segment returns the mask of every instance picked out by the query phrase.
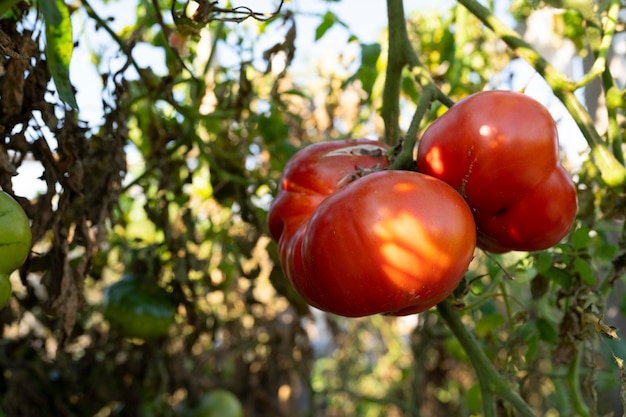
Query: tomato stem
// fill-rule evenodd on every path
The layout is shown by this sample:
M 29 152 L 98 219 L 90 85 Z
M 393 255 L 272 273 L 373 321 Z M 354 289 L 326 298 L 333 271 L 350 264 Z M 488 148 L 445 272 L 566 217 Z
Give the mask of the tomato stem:
M 469 358 L 476 372 L 483 397 L 483 411 L 485 416 L 495 416 L 495 405 L 494 396 L 501 398 L 508 402 L 517 412 L 522 417 L 538 417 L 531 408 L 508 381 L 497 371 L 482 349 L 473 334 L 468 331 L 462 321 L 457 311 L 447 300 L 437 305 L 437 308 L 440 315 L 454 335 L 456 336 Z
M 595 79 L 601 76 L 606 69 L 607 57 L 610 51 L 619 18 L 619 14 L 621 7 L 621 0 L 611 0 L 611 3 L 607 10 L 607 17 L 604 21 L 605 23 L 601 35 L 597 36 L 598 40 L 596 48 L 592 42 L 592 48 L 596 56 L 591 68 L 576 84 L 576 88 L 580 88 L 585 86 Z M 587 30 L 597 32 L 599 28 L 592 26 Z
M 570 365 L 567 376 L 567 382 L 572 398 L 572 404 L 577 415 L 583 417 L 589 417 L 591 414 L 589 407 L 585 404 L 580 387 L 580 375 L 579 371 L 580 367 L 581 352 L 582 346 L 578 344 L 574 358 Z
M 402 0 L 387 0 L 388 27 L 388 49 L 387 64 L 383 94 L 383 102 L 381 112 L 385 127 L 384 142 L 390 145 L 394 145 L 399 143 L 400 133 L 399 123 L 400 107 L 400 96 L 402 73 L 402 69 L 407 63 L 404 56 L 403 49 L 403 44 L 408 37 L 406 30 L 406 26 L 404 10 Z
M 424 87 L 423 92 L 420 96 L 415 113 L 414 114 L 409 127 L 403 144 L 402 149 L 390 166 L 389 169 L 409 169 L 414 168 L 414 152 L 420 125 L 423 118 L 436 96 L 436 90 L 432 84 L 429 84 Z
M 407 33 L 404 10 L 402 0 L 387 0 L 388 22 L 388 58 L 381 113 L 385 127 L 384 141 L 388 144 L 393 146 L 400 142 L 400 131 L 399 124 L 402 71 L 405 66 L 409 66 L 418 86 L 424 89 L 428 88 L 433 90 L 425 94 L 433 94 L 436 99 L 449 107 L 453 105 L 453 101 L 437 87 L 428 71 L 423 65 L 412 45 Z M 420 121 L 422 116 L 417 117 L 415 115 L 412 119 Z

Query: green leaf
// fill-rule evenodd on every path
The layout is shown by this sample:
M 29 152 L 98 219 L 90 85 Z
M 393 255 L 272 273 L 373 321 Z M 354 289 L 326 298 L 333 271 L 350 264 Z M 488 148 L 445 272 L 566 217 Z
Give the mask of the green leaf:
M 477 336 L 482 338 L 488 335 L 495 329 L 500 326 L 504 323 L 504 316 L 498 313 L 494 313 L 489 315 L 484 316 L 476 323 L 476 327 L 475 331 Z
M 618 246 L 609 242 L 605 240 L 600 240 L 593 248 L 593 257 L 600 258 L 610 260 L 614 257 L 617 252 Z
M 473 413 L 481 413 L 483 405 L 482 396 L 480 389 L 480 385 L 477 381 L 476 383 L 468 389 L 463 397 L 466 403 L 469 410 Z
M 525 356 L 526 362 L 529 363 L 533 361 L 534 361 L 537 356 L 538 348 L 538 339 L 536 334 L 532 334 L 526 339 L 527 349 Z
M 6 13 L 10 11 L 12 7 L 16 5 L 19 1 L 20 0 L 0 0 L 0 17 L 3 17 Z
M 540 252 L 539 252 L 535 260 L 535 266 L 537 270 L 538 273 L 543 273 L 547 271 L 552 265 L 552 257 L 551 253 L 544 251 Z
M 570 9 L 565 9 L 561 16 L 563 20 L 563 34 L 568 38 L 574 42 L 580 50 L 583 46 L 583 40 L 585 37 L 585 31 L 586 27 L 583 15 L 578 10 Z
M 596 278 L 592 268 L 589 262 L 582 258 L 578 257 L 574 259 L 574 266 L 575 270 L 579 273 L 581 278 L 586 285 L 592 286 L 596 283 Z
M 327 11 L 323 17 L 322 21 L 316 29 L 315 34 L 315 41 L 321 39 L 324 35 L 334 24 L 338 22 L 336 15 L 330 11 Z
M 590 239 L 589 234 L 589 230 L 587 226 L 582 222 L 579 227 L 573 232 L 572 237 L 572 243 L 575 249 L 580 249 L 585 248 L 588 244 Z
M 371 43 L 369 44 L 361 44 L 361 61 L 362 65 L 375 68 L 382 49 L 380 43 Z
M 361 44 L 361 65 L 357 73 L 358 79 L 361 81 L 362 87 L 367 94 L 371 95 L 374 84 L 379 74 L 376 65 L 381 52 L 381 47 L 377 42 L 372 44 Z
M 540 339 L 549 343 L 556 343 L 558 337 L 558 333 L 555 325 L 546 319 L 541 317 L 536 319 L 536 324 L 539 336 Z
M 402 72 L 402 81 L 401 85 L 402 91 L 405 94 L 416 104 L 419 100 L 419 95 L 420 93 L 417 88 L 416 83 L 414 76 L 408 68 L 404 68 Z
M 566 270 L 553 266 L 546 271 L 545 275 L 553 281 L 559 285 L 564 288 L 570 288 L 572 285 L 572 275 Z
M 60 99 L 77 111 L 78 107 L 70 81 L 69 74 L 69 67 L 73 50 L 73 44 L 72 25 L 68 8 L 65 4 L 63 0 L 45 0 L 40 2 L 42 11 L 46 25 L 46 55 L 49 68 L 57 89 Z
M 258 115 L 257 128 L 260 134 L 268 143 L 275 142 L 281 142 L 289 136 L 289 128 L 284 119 L 282 112 L 274 106 L 273 106 L 268 115 Z

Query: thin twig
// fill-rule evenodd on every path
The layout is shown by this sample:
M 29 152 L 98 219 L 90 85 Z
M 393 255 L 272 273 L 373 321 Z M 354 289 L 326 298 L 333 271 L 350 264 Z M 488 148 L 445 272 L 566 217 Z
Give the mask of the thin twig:
M 241 23 L 249 18 L 263 22 L 271 20 L 280 14 L 285 0 L 281 0 L 275 11 L 270 13 L 262 12 L 257 12 L 246 6 L 238 6 L 230 9 L 217 7 L 218 1 L 209 2 L 205 1 L 200 1 L 198 7 L 191 19 L 195 24 L 204 25 L 213 21 Z M 172 0 L 172 4 L 171 9 L 175 19 L 179 19 L 184 18 L 182 14 L 178 15 L 175 11 L 176 0 Z M 221 17 L 216 15 L 221 13 Z M 226 16 L 228 15 L 236 15 L 234 16 Z

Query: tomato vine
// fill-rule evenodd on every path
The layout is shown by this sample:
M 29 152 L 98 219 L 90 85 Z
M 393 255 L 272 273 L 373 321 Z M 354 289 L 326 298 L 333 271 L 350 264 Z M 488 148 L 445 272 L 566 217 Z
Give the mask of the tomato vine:
M 498 20 L 488 8 L 474 0 L 459 0 L 459 4 L 466 8 L 510 47 L 516 55 L 526 60 L 540 74 L 544 77 L 555 94 L 565 105 L 581 130 L 589 145 L 596 164 L 606 185 L 620 187 L 626 183 L 626 169 L 623 164 L 622 139 L 614 121 L 610 123 L 607 142 L 600 136 L 589 116 L 574 94 L 575 90 L 601 75 L 607 92 L 614 92 L 615 85 L 606 65 L 606 54 L 612 43 L 621 2 L 613 0 L 607 10 L 606 24 L 602 29 L 602 38 L 597 44 L 595 61 L 592 68 L 576 84 L 560 73 L 514 31 Z M 389 143 L 401 143 L 401 149 L 389 169 L 411 169 L 412 159 L 422 121 L 431 105 L 438 100 L 449 108 L 453 103 L 436 85 L 426 73 L 409 40 L 404 20 L 402 0 L 387 0 L 388 7 L 389 51 L 381 114 L 385 123 L 385 140 Z M 463 325 L 459 313 L 447 300 L 437 306 L 438 312 L 465 350 L 477 374 L 483 401 L 483 414 L 488 417 L 496 416 L 496 398 L 504 399 L 522 416 L 531 417 L 536 415 L 531 407 L 518 393 L 518 388 L 511 385 L 494 367 L 475 338 Z M 417 105 L 405 138 L 401 141 L 398 131 L 400 83 L 401 74 L 406 65 L 415 73 L 415 81 L 421 89 Z M 573 405 L 577 413 L 584 416 L 590 415 L 589 409 L 581 398 L 579 376 L 580 352 L 577 348 L 575 359 L 571 364 L 568 381 L 573 400 Z M 609 119 L 615 120 L 615 111 L 609 107 Z

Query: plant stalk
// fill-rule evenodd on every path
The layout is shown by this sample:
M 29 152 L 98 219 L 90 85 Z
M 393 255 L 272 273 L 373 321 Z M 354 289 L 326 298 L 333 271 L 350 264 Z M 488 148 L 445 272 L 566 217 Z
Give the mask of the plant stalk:
M 407 63 L 404 58 L 403 47 L 403 40 L 407 38 L 405 17 L 402 0 L 387 0 L 388 28 L 388 49 L 387 64 L 383 94 L 383 102 L 381 112 L 385 127 L 384 142 L 393 146 L 399 143 L 400 137 L 399 117 L 400 115 L 400 97 L 402 74 L 402 69 Z
M 531 408 L 511 385 L 495 368 L 482 349 L 473 335 L 465 327 L 458 313 L 448 301 L 444 301 L 436 306 L 439 313 L 452 332 L 457 338 L 468 356 L 476 372 L 483 397 L 483 404 L 485 416 L 494 415 L 490 413 L 495 412 L 495 405 L 494 396 L 501 398 L 508 402 L 517 412 L 520 417 L 538 417 Z

